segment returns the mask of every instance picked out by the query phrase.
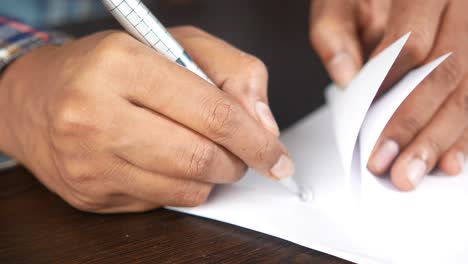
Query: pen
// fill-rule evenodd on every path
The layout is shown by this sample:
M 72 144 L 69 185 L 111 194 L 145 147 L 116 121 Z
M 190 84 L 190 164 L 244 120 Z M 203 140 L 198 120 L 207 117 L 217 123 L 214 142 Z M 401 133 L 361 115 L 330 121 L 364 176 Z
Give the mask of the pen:
M 144 4 L 141 0 L 101 0 L 110 12 L 127 31 L 143 43 L 154 49 L 162 54 L 172 61 L 175 62 L 196 74 L 200 77 L 214 85 L 214 84 L 202 70 L 197 66 L 189 55 L 185 52 L 184 48 L 180 45 L 160 22 Z
M 180 44 L 174 38 L 160 22 L 144 4 L 141 0 L 102 0 L 103 3 L 110 12 L 128 32 L 143 43 L 154 49 L 162 54 L 172 61 L 188 69 L 210 83 L 215 85 L 208 77 L 195 63 Z M 304 193 L 293 179 L 289 178 L 278 182 L 291 192 L 303 199 Z

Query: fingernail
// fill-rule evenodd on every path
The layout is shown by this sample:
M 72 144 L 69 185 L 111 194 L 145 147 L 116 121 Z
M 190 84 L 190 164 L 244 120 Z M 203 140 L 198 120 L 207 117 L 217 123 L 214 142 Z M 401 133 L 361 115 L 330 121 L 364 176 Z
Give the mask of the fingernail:
M 273 176 L 279 179 L 284 179 L 293 176 L 295 170 L 294 165 L 291 159 L 287 156 L 283 154 L 280 157 L 276 163 L 272 168 L 270 172 Z
M 466 160 L 465 156 L 463 152 L 458 152 L 456 155 L 456 157 L 459 163 L 459 173 L 462 173 L 464 170 Z
M 272 132 L 274 134 L 278 136 L 279 136 L 280 132 L 279 128 L 270 109 L 270 107 L 266 104 L 264 102 L 258 101 L 256 104 L 256 109 L 257 115 L 260 120 L 265 128 Z
M 329 69 L 330 74 L 335 81 L 338 86 L 342 87 L 346 87 L 350 83 L 357 73 L 358 69 L 351 55 L 345 52 L 340 52 L 331 60 L 328 66 L 328 71 Z
M 422 160 L 417 158 L 418 159 L 414 159 L 408 164 L 407 169 L 407 178 L 415 188 L 420 182 L 425 175 L 426 174 L 427 166 L 426 162 Z
M 397 156 L 400 150 L 399 144 L 396 141 L 392 140 L 386 140 L 382 142 L 373 156 L 371 160 L 371 167 L 376 170 L 377 173 L 385 173 L 389 168 Z

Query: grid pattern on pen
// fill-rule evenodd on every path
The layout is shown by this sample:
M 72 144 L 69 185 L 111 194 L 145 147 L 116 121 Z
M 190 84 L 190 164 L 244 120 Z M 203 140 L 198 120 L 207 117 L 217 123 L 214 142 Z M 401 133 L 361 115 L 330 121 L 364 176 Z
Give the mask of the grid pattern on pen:
M 114 6 L 111 10 L 111 12 L 119 12 L 131 26 L 135 28 L 138 33 L 143 37 L 147 44 L 154 48 L 163 53 L 170 58 L 175 61 L 178 59 L 177 55 L 164 43 L 150 27 L 147 23 L 146 19 L 154 19 L 155 23 L 159 23 L 156 18 L 154 18 L 149 10 L 142 1 L 138 0 L 111 0 L 111 2 Z M 146 14 L 142 17 L 138 14 Z

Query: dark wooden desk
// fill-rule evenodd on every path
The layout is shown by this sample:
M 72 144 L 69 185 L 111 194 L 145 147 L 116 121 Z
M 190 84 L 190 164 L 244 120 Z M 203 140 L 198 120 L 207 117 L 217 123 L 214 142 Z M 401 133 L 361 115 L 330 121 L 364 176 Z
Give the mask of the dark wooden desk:
M 114 215 L 97 215 L 80 212 L 70 207 L 59 198 L 48 191 L 25 170 L 20 168 L 0 175 L 0 263 L 204 263 L 347 263 L 343 260 L 272 237 L 226 224 L 177 213 L 162 209 L 142 214 Z M 307 29 L 308 13 L 308 0 L 286 1 L 280 0 L 196 0 L 193 5 L 181 6 L 157 2 L 153 8 L 167 25 L 194 24 L 225 39 L 264 60 L 269 68 L 271 76 L 270 98 L 281 127 L 285 128 L 322 104 L 322 89 L 328 82 L 326 75 L 308 43 Z M 69 26 L 64 29 L 78 36 L 101 29 L 118 27 L 111 19 L 98 22 Z

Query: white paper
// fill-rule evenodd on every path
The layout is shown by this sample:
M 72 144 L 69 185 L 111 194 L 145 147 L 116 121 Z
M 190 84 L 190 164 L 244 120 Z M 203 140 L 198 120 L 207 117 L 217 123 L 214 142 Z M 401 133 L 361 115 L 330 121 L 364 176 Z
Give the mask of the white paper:
M 326 95 L 332 104 L 323 107 L 284 133 L 282 138 L 295 160 L 297 173 L 294 177 L 300 186 L 307 188 L 314 192 L 314 201 L 305 203 L 277 183 L 250 171 L 243 180 L 235 184 L 218 187 L 205 205 L 195 208 L 171 208 L 179 211 L 229 223 L 264 233 L 355 262 L 364 263 L 468 263 L 468 218 L 465 212 L 468 201 L 468 173 L 452 178 L 432 176 L 425 180 L 417 191 L 410 193 L 397 192 L 386 180 L 378 179 L 369 173 L 364 165 L 380 133 L 399 105 L 414 88 L 444 60 L 446 56 L 409 74 L 385 96 L 369 109 L 378 89 L 407 40 L 405 36 L 368 64 L 353 84 L 354 95 L 331 88 Z M 353 172 L 353 162 L 358 162 L 354 167 L 359 173 L 359 200 L 354 192 L 350 192 L 350 176 Z
M 364 67 L 361 71 L 346 89 L 341 89 L 335 86 L 328 88 L 326 94 L 327 102 L 330 107 L 333 114 L 334 128 L 335 136 L 342 161 L 346 173 L 348 177 L 352 177 L 352 162 L 355 145 L 362 123 L 371 104 L 384 80 L 411 34 L 407 34 L 369 62 Z

